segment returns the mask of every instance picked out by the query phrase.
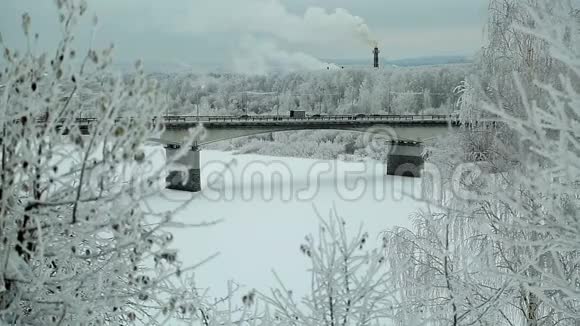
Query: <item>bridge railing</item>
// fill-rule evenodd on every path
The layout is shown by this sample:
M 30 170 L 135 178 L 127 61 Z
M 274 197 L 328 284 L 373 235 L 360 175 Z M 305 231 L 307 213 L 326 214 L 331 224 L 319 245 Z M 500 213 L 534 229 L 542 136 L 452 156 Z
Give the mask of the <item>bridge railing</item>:
M 355 121 L 372 121 L 376 120 L 383 121 L 438 121 L 456 120 L 456 117 L 448 115 L 387 115 L 371 114 L 367 115 L 363 114 L 357 115 L 310 115 L 303 118 L 296 118 L 285 116 L 266 115 L 258 116 L 253 116 L 249 115 L 245 116 L 192 116 L 188 115 L 174 116 L 164 116 L 162 121 L 169 122 L 215 122 L 258 121 L 344 121 L 348 120 Z
M 458 117 L 450 115 L 391 115 L 369 114 L 347 115 L 318 115 L 316 114 L 307 116 L 303 118 L 295 118 L 287 116 L 266 115 L 258 116 L 202 116 L 182 115 L 155 117 L 152 120 L 162 119 L 160 121 L 166 123 L 185 123 L 206 122 L 244 122 L 248 121 L 263 122 L 269 121 L 273 122 L 280 121 L 284 122 L 297 121 L 368 121 L 456 121 Z M 95 122 L 99 119 L 86 117 L 87 118 L 75 118 L 75 122 L 79 124 L 90 124 Z M 115 119 L 116 122 L 125 121 L 130 121 L 134 118 L 128 117 L 119 117 Z

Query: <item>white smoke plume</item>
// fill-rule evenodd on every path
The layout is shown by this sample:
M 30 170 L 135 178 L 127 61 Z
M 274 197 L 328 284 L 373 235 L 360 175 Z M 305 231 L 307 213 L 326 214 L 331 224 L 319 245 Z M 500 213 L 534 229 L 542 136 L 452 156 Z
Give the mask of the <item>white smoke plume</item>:
M 273 72 L 287 72 L 308 70 L 339 69 L 336 65 L 324 62 L 312 56 L 302 52 L 296 52 L 284 50 L 272 41 L 257 40 L 254 36 L 246 36 L 241 39 L 239 51 L 233 59 L 233 68 L 234 72 L 245 74 L 267 74 Z
M 354 53 L 368 54 L 367 48 L 376 46 L 377 42 L 364 19 L 351 13 L 347 9 L 338 8 L 330 10 L 318 7 L 305 8 L 302 12 L 289 10 L 282 0 L 171 0 L 171 6 L 167 1 L 151 0 L 110 0 L 96 3 L 103 17 L 110 17 L 114 12 L 130 13 L 137 16 L 131 28 L 132 33 L 138 33 L 151 29 L 168 32 L 173 35 L 191 35 L 197 47 L 203 48 L 209 45 L 217 50 L 229 51 L 238 70 L 253 71 L 253 68 L 241 69 L 242 63 L 255 64 L 267 70 L 274 66 L 280 67 L 286 65 L 285 70 L 325 68 L 325 63 L 315 58 L 316 56 L 328 58 L 350 55 Z M 238 38 L 242 45 L 240 49 L 232 45 L 231 39 Z M 272 53 L 257 53 L 257 49 L 270 50 Z M 210 38 L 207 45 L 198 40 Z M 245 38 L 247 34 L 255 37 L 253 39 Z M 195 56 L 194 52 L 186 55 Z M 125 19 L 125 15 L 118 18 Z M 223 56 L 223 52 L 216 55 Z
M 338 40 L 343 40 L 347 37 L 352 37 L 361 41 L 372 48 L 378 44 L 377 40 L 370 31 L 369 27 L 361 17 L 352 15 L 346 9 L 338 8 L 332 13 L 320 8 L 309 8 L 305 13 L 303 22 L 305 29 L 305 33 L 312 33 L 313 40 L 320 41 L 319 37 L 336 38 L 332 36 L 338 36 Z M 325 32 L 323 35 L 317 34 L 321 31 Z
M 311 7 L 305 10 L 304 14 L 296 14 L 289 11 L 280 0 L 191 0 L 189 12 L 185 12 L 183 19 L 174 22 L 176 29 L 195 33 L 218 32 L 239 32 L 243 34 L 264 34 L 295 44 L 318 44 L 322 42 L 335 41 L 350 42 L 354 40 L 362 41 L 367 45 L 375 46 L 376 40 L 363 18 L 351 14 L 348 10 L 340 8 L 328 11 L 318 7 Z
M 307 8 L 303 14 L 296 14 L 289 11 L 280 0 L 193 0 L 192 6 L 184 21 L 176 22 L 180 30 L 185 32 L 206 33 L 239 33 L 242 45 L 240 51 L 233 54 L 235 70 L 253 72 L 272 69 L 289 70 L 326 68 L 325 63 L 305 53 L 303 49 L 317 49 L 319 54 L 328 48 L 338 49 L 348 47 L 364 46 L 372 48 L 378 43 L 363 18 L 353 15 L 345 9 L 339 8 L 330 11 L 317 7 Z M 278 44 L 295 51 L 284 51 Z M 254 38 L 247 38 L 246 35 L 254 35 Z M 243 68 L 244 62 L 247 68 Z M 256 65 L 259 69 L 251 66 Z

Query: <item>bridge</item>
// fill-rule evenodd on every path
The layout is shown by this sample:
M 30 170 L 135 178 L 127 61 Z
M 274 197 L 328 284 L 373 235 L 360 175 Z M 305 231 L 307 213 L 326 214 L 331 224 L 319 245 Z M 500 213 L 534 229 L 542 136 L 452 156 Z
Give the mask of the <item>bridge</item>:
M 176 161 L 187 167 L 189 171 L 187 179 L 181 172 L 171 172 L 167 178 L 169 189 L 196 192 L 201 190 L 200 165 L 200 146 L 226 140 L 275 132 L 306 130 L 338 130 L 368 133 L 371 138 L 377 137 L 395 145 L 389 154 L 387 160 L 387 174 L 394 175 L 418 177 L 423 163 L 422 152 L 422 145 L 426 142 L 449 132 L 449 129 L 458 126 L 459 122 L 455 116 L 440 115 L 317 115 L 300 118 L 273 116 L 164 116 L 162 123 L 166 129 L 160 139 L 153 140 L 165 144 L 168 157 L 174 155 L 189 136 L 189 129 L 202 125 L 205 130 L 205 134 L 187 154 Z
M 336 115 L 312 116 L 301 118 L 295 118 L 275 116 L 248 116 L 244 117 L 222 116 L 178 116 L 164 117 L 165 132 L 159 142 L 169 144 L 182 142 L 188 134 L 187 130 L 202 124 L 206 131 L 203 139 L 199 140 L 199 145 L 209 144 L 214 142 L 274 132 L 305 130 L 340 130 L 365 132 L 378 127 L 389 128 L 390 132 L 386 136 L 392 137 L 392 141 L 399 143 L 420 143 L 446 133 L 450 125 L 458 124 L 455 118 L 445 115 L 360 115 Z

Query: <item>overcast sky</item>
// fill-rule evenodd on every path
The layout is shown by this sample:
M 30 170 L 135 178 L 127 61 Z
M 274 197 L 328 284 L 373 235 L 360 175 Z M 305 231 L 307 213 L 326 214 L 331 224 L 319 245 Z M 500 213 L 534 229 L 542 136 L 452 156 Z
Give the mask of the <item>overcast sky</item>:
M 97 46 L 115 42 L 117 60 L 126 62 L 140 57 L 150 62 L 195 65 L 206 63 L 225 67 L 258 65 L 268 61 L 276 61 L 289 66 L 315 66 L 317 58 L 364 58 L 370 55 L 370 47 L 375 39 L 379 45 L 384 59 L 389 59 L 441 55 L 471 55 L 481 47 L 487 0 L 97 0 L 89 1 L 91 13 L 99 16 L 99 28 L 96 40 Z M 45 45 L 53 42 L 58 34 L 53 0 L 0 0 L 0 31 L 11 46 L 21 45 L 20 15 L 27 10 L 33 17 L 33 28 L 40 33 Z M 89 38 L 88 27 L 84 27 L 77 39 L 88 44 Z

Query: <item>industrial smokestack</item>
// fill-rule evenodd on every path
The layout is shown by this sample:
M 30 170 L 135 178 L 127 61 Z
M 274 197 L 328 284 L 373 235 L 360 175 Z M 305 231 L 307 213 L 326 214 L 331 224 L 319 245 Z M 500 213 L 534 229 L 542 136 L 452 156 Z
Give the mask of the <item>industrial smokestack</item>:
M 379 68 L 379 56 L 380 50 L 379 52 L 378 46 L 375 46 L 373 53 L 374 55 L 374 68 Z

